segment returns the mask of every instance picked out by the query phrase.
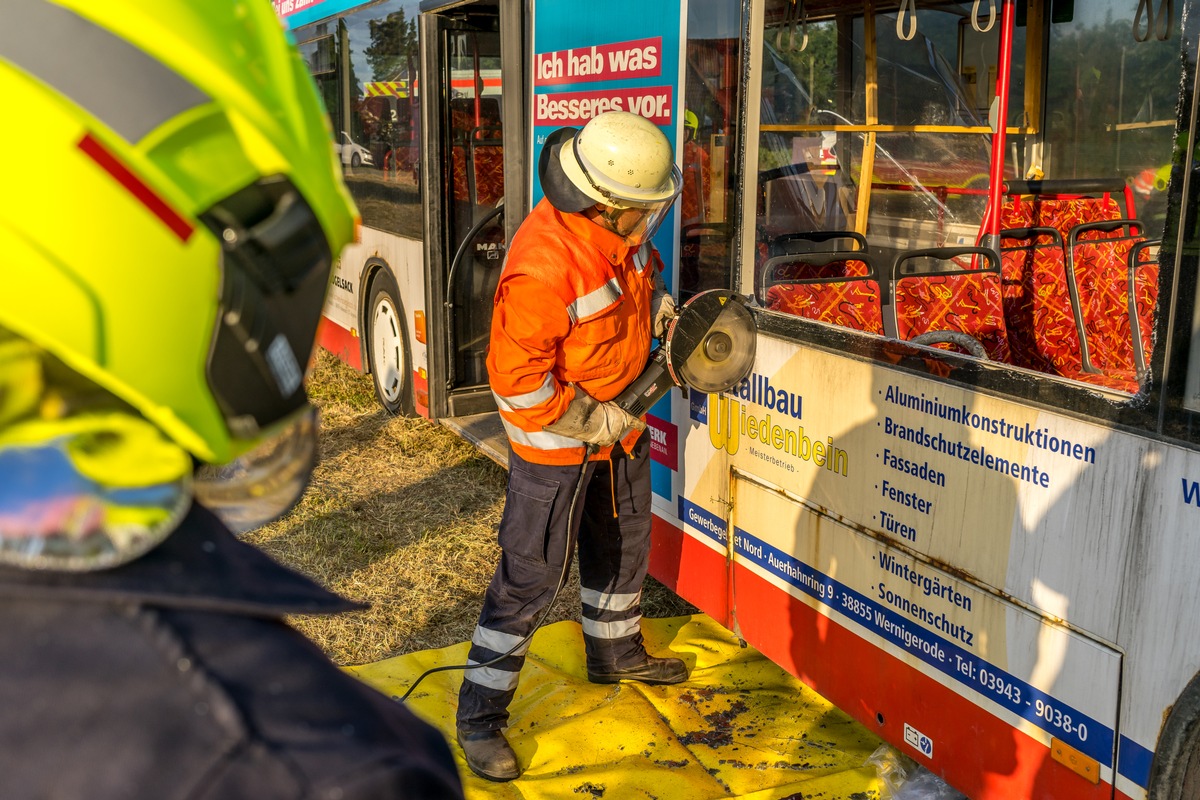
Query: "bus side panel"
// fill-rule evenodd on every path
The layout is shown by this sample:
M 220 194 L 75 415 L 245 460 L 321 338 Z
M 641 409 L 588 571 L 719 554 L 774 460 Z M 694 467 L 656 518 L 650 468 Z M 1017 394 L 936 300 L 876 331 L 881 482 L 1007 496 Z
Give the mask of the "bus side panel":
M 652 541 L 649 569 L 651 575 L 680 596 L 726 627 L 733 629 L 733 621 L 729 608 L 728 562 L 726 554 L 704 539 L 684 531 L 675 523 L 656 514 L 653 518 Z
M 405 330 L 410 354 L 416 410 L 423 416 L 428 416 L 428 346 L 417 335 L 418 320 L 426 319 L 423 243 L 363 226 L 360 241 L 347 246 L 339 259 L 324 310 L 319 344 L 362 373 L 369 369 L 361 338 L 369 328 L 370 281 L 376 270 L 387 267 L 396 283 L 405 315 Z
M 1200 453 L 1170 444 L 1154 442 L 1139 462 L 1132 463 L 1143 484 L 1138 488 L 1140 517 L 1129 532 L 1130 556 L 1121 605 L 1122 618 L 1119 641 L 1126 651 L 1129 664 L 1123 689 L 1120 753 L 1121 772 L 1143 786 L 1148 781 L 1154 749 L 1168 711 L 1175 705 L 1179 695 L 1200 670 L 1200 640 L 1194 635 L 1196 620 L 1200 618 L 1200 592 L 1196 591 L 1200 546 Z
M 366 368 L 360 338 L 362 328 L 359 316 L 361 307 L 366 301 L 359 298 L 362 283 L 360 279 L 364 259 L 356 251 L 361 247 L 357 244 L 352 244 L 345 249 L 335 265 L 334 273 L 326 299 L 317 341 L 322 347 L 359 372 L 365 372 Z
M 777 488 L 738 478 L 734 492 L 735 543 L 734 596 L 736 620 L 744 637 L 827 698 L 975 798 L 1054 797 L 1110 797 L 1111 787 L 1121 654 L 913 557 L 878 538 L 839 523 Z M 1088 780 L 1049 758 L 1052 738 L 1077 750 L 1091 766 Z
M 746 476 L 778 490 L 857 536 L 936 569 L 963 594 L 984 593 L 969 624 L 977 642 L 969 657 L 996 667 L 1037 692 L 1042 712 L 1059 722 L 1037 719 L 1038 707 L 1015 708 L 944 670 L 913 664 L 921 678 L 961 697 L 1016 742 L 1013 759 L 1030 748 L 1045 762 L 1053 739 L 1089 754 L 1105 738 L 1095 756 L 1103 779 L 1123 797 L 1144 798 L 1152 752 L 1162 716 L 1197 668 L 1196 639 L 1171 633 L 1179 619 L 1200 617 L 1200 596 L 1186 588 L 1200 554 L 1200 537 L 1191 536 L 1182 551 L 1166 539 L 1182 537 L 1200 511 L 1200 460 L 1194 452 L 910 372 L 761 335 L 752 376 L 729 393 L 702 398 L 680 431 L 679 469 L 673 484 L 678 496 L 656 504 L 655 512 L 683 533 L 656 531 L 664 554 L 653 571 L 679 582 L 685 599 L 703 594 L 718 610 L 737 609 L 729 625 L 802 676 L 816 673 L 792 648 L 784 614 L 808 601 L 807 622 L 833 612 L 793 592 L 775 575 L 775 597 L 743 594 L 740 565 L 731 584 L 728 562 L 743 530 L 724 533 L 745 502 L 731 497 L 731 476 Z M 702 564 L 708 575 L 683 586 L 680 566 L 669 564 L 671 550 L 699 544 L 714 551 Z M 876 552 L 842 553 L 841 570 L 881 570 Z M 778 545 L 779 556 L 808 558 L 800 540 Z M 831 698 L 849 710 L 861 705 L 862 689 Z M 830 673 L 861 663 L 831 651 Z M 1038 771 L 1033 797 L 1057 774 L 1057 767 Z M 1090 741 L 1082 742 L 1076 727 L 1080 713 L 1089 719 Z M 905 623 L 937 634 L 926 618 L 908 615 Z M 875 657 L 892 644 L 867 632 Z M 750 531 L 761 540 L 786 515 Z M 1038 621 L 1013 634 L 1014 614 Z M 855 591 L 867 596 L 878 589 L 868 577 Z M 1114 741 L 1118 695 L 1122 706 L 1119 744 Z M 1042 620 L 1056 643 L 1052 649 L 1040 638 Z M 717 594 L 734 590 L 737 602 L 715 603 Z
M 356 329 L 334 322 L 327 312 L 320 322 L 318 332 L 318 345 L 360 373 L 365 371 L 360 344 Z

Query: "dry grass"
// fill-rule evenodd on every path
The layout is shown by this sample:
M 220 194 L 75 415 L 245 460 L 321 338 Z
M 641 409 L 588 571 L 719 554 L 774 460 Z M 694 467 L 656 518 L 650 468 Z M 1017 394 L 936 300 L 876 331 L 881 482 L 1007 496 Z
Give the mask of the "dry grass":
M 503 506 L 506 472 L 449 430 L 420 418 L 389 417 L 375 402 L 371 381 L 322 352 L 316 360 L 309 389 L 322 414 L 322 460 L 300 505 L 284 519 L 246 535 L 246 540 L 346 597 L 371 604 L 368 610 L 329 617 L 297 617 L 291 621 L 341 665 L 361 664 L 412 651 L 441 647 L 467 640 L 474 628 L 483 594 L 499 554 L 495 534 Z M 694 609 L 655 581 L 647 580 L 643 611 L 648 617 L 694 613 Z M 575 570 L 549 621 L 579 618 L 578 583 Z

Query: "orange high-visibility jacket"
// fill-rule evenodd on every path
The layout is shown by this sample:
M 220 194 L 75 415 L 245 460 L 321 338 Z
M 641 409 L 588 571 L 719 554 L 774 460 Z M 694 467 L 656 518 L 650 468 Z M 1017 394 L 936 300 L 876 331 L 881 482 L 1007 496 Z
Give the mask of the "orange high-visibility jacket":
M 575 395 L 573 384 L 601 402 L 614 398 L 645 368 L 651 347 L 650 314 L 654 269 L 662 270 L 662 259 L 650 243 L 631 249 L 622 238 L 578 214 L 560 213 L 544 198 L 518 229 L 508 252 L 495 297 L 487 366 L 492 389 L 513 450 L 529 462 L 545 464 L 579 464 L 584 458 L 583 442 L 541 429 L 559 419 Z M 593 458 L 607 458 L 611 448 L 605 448 Z

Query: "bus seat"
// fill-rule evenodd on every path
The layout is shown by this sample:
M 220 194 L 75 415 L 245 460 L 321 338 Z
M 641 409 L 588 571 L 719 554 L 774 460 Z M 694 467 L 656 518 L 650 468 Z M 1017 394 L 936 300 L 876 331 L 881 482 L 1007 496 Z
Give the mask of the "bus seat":
M 1134 340 L 1136 311 L 1130 314 L 1131 303 L 1130 286 L 1136 272 L 1131 259 L 1133 248 L 1144 239 L 1141 226 L 1135 219 L 1080 224 L 1071 229 L 1068 240 L 1068 264 L 1077 290 L 1080 308 L 1082 355 L 1086 371 L 1099 371 L 1112 376 L 1129 378 L 1137 374 Z
M 1070 230 L 1079 225 L 1134 216 L 1132 195 L 1124 180 L 1117 178 L 1104 179 L 1006 180 L 1004 184 L 1004 200 L 1001 206 L 1001 228 L 1052 227 L 1059 231 L 1063 241 L 1067 241 Z M 1123 211 L 1115 198 L 1119 195 L 1124 198 L 1126 207 Z
M 846 230 L 829 230 L 797 231 L 771 234 L 761 223 L 757 229 L 755 264 L 756 291 L 763 292 L 771 281 L 766 269 L 769 260 L 781 256 L 836 252 L 848 253 L 867 250 L 867 240 L 863 234 Z M 821 275 L 808 272 L 802 265 L 803 259 L 796 259 L 790 273 L 798 278 L 817 277 Z M 787 272 L 782 272 L 773 279 L 777 283 L 787 277 Z M 824 274 L 835 275 L 836 271 Z M 780 261 L 776 266 L 782 269 Z
M 470 129 L 466 136 L 458 137 L 466 141 L 456 141 L 452 148 L 452 159 L 454 198 L 460 201 L 468 201 L 477 206 L 494 206 L 504 195 L 504 171 L 502 139 L 500 128 L 492 126 L 480 126 Z
M 764 268 L 765 306 L 771 310 L 878 335 L 884 334 L 881 290 L 876 271 L 867 253 L 856 251 L 784 255 L 768 259 Z
M 1002 230 L 1000 235 L 1005 288 L 1005 310 L 1014 364 L 1096 385 L 1132 392 L 1137 390 L 1133 335 L 1129 330 L 1128 291 L 1115 288 L 1115 283 L 1128 284 L 1132 271 L 1130 259 L 1137 237 L 1122 236 L 1121 229 L 1138 223 L 1122 217 L 1132 213 L 1132 200 L 1122 180 L 1085 179 L 1081 180 L 1007 181 L 1001 210 Z M 1117 203 L 1116 195 L 1125 194 L 1126 210 Z
M 956 331 L 968 334 L 980 342 L 991 360 L 1007 363 L 1011 361 L 1003 310 L 1000 260 L 995 252 L 987 248 L 969 247 L 951 247 L 904 251 L 893 263 L 891 282 L 892 311 L 897 338 L 909 340 L 926 333 L 940 331 Z M 921 261 L 948 262 L 953 266 L 920 266 Z M 971 268 L 964 268 L 960 263 L 968 257 L 973 263 Z

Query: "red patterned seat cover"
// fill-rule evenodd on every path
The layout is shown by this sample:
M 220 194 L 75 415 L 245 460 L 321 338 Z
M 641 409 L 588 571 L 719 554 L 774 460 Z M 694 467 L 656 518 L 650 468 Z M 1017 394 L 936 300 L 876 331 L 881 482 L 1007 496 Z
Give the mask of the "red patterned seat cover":
M 849 278 L 845 280 L 820 280 L 805 283 L 799 282 L 771 285 L 766 291 L 766 308 L 776 311 L 879 335 L 883 334 L 882 312 L 879 283 L 872 278 Z
M 495 113 L 497 107 L 490 103 L 481 105 L 482 115 L 477 121 L 474 114 L 465 109 L 474 107 L 469 103 L 461 108 L 452 109 L 450 116 L 454 144 L 451 149 L 453 195 L 456 200 L 471 201 L 483 206 L 494 206 L 504 195 L 503 147 L 495 144 L 480 144 L 479 139 L 494 141 L 500 137 L 500 122 Z M 468 151 L 466 142 L 475 137 L 474 146 L 470 149 L 474 156 L 473 165 L 476 198 L 470 198 L 467 169 Z
M 1071 229 L 1082 224 L 1119 219 L 1123 216 L 1123 212 L 1114 198 L 1108 195 L 1098 197 L 1050 198 L 1038 197 L 1022 201 L 1030 207 L 1029 227 L 1053 227 L 1059 231 L 1065 242 Z
M 898 338 L 909 340 L 921 334 L 933 331 L 957 331 L 968 334 L 981 342 L 991 360 L 1010 363 L 1011 359 L 1004 319 L 1000 276 L 996 271 L 979 271 L 950 274 L 925 274 L 903 275 L 896 279 L 893 288 Z
M 767 265 L 765 304 L 768 309 L 875 334 L 883 335 L 881 292 L 869 263 L 857 258 L 839 258 L 830 254 L 821 259 L 813 254 L 774 257 Z

